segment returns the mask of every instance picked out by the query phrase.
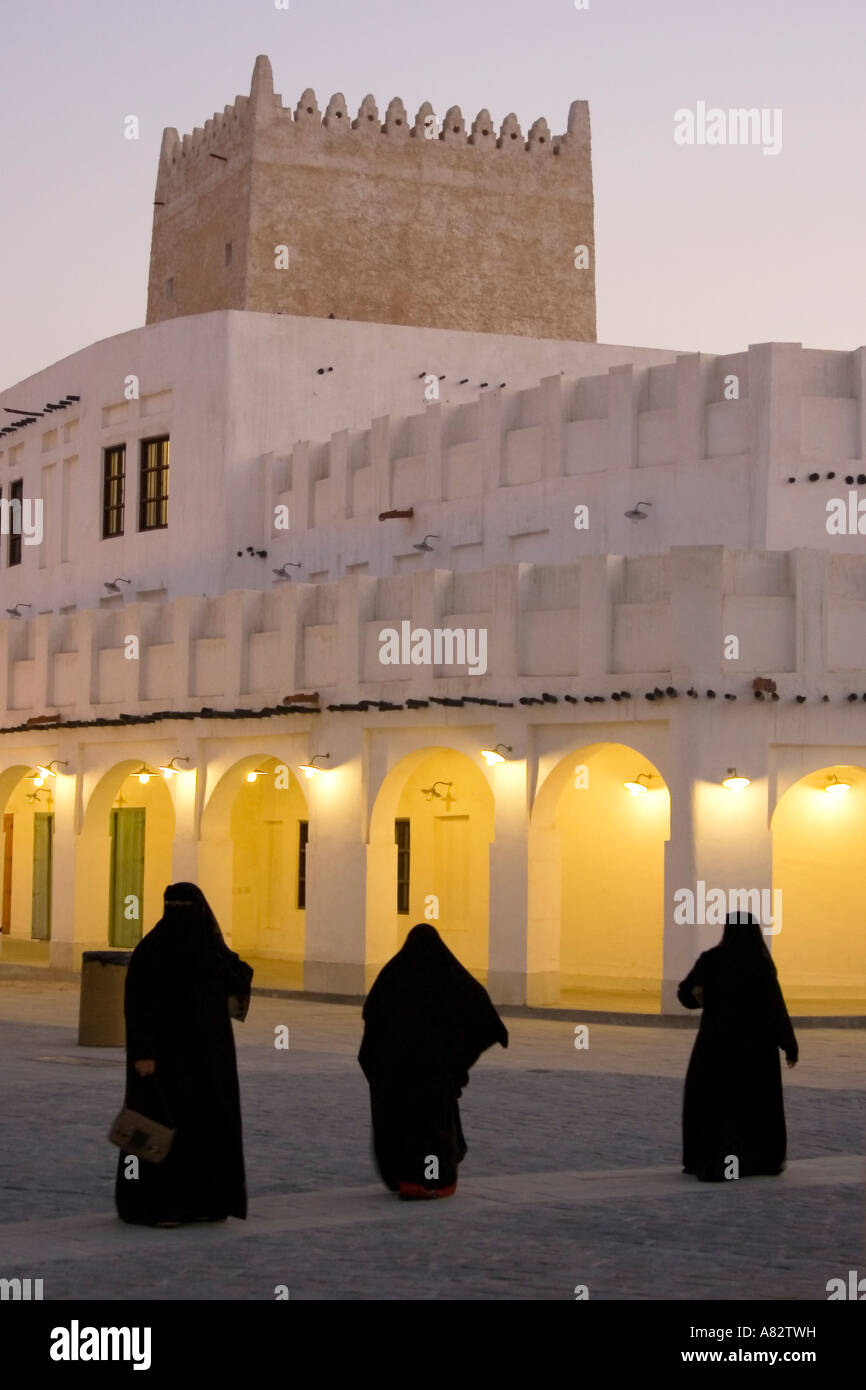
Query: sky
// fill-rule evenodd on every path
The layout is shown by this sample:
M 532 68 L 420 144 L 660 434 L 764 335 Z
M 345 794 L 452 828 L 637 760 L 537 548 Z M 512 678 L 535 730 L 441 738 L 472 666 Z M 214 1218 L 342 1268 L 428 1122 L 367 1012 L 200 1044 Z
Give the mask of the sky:
M 555 134 L 564 131 L 571 100 L 588 99 L 592 125 L 599 341 L 710 353 L 733 352 L 764 341 L 802 342 L 807 347 L 848 350 L 866 342 L 864 240 L 866 221 L 866 8 L 852 0 L 657 0 L 286 0 L 167 0 L 0 0 L 0 390 L 84 346 L 144 323 L 154 187 L 162 127 L 189 132 L 248 89 L 255 55 L 268 53 L 284 104 L 294 107 L 304 87 L 314 87 L 322 110 L 333 92 L 344 92 L 352 114 L 369 91 L 383 114 L 391 97 L 401 96 L 411 117 L 426 99 L 438 113 L 458 104 L 468 124 L 486 106 L 497 125 L 513 109 L 525 131 L 542 114 Z M 703 102 L 706 109 L 756 108 L 767 113 L 764 143 L 676 143 L 675 134 Z M 139 118 L 140 139 L 123 136 L 129 115 Z

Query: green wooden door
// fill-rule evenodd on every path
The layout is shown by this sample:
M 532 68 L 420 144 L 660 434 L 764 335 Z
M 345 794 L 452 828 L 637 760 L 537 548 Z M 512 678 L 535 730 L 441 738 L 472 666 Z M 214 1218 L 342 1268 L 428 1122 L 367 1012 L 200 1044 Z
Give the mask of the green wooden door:
M 52 880 L 54 813 L 35 812 L 34 820 L 32 899 L 31 934 L 33 939 L 50 941 L 51 931 Z
M 111 810 L 111 839 L 110 888 L 109 903 L 109 942 L 111 946 L 129 948 L 135 946 L 141 938 L 145 840 L 145 808 L 124 808 Z

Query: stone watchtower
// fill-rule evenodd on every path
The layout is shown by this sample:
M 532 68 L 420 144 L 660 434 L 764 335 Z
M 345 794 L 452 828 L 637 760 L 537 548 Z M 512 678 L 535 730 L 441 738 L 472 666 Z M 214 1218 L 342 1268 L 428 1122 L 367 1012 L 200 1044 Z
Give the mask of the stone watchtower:
M 304 92 L 293 114 L 274 91 L 270 61 L 261 55 L 255 63 L 250 93 L 181 140 L 173 127 L 164 131 L 156 189 L 146 322 L 228 308 L 264 312 L 587 341 L 596 341 L 593 204 L 588 103 L 572 102 L 566 135 L 552 136 L 543 117 L 524 136 L 514 114 L 507 115 L 497 136 L 488 112 L 482 109 L 468 132 L 459 108 L 436 114 L 426 101 L 411 122 L 399 97 L 390 102 L 383 123 L 372 95 L 365 97 L 354 121 L 341 94 L 331 97 L 323 118 L 312 90 Z

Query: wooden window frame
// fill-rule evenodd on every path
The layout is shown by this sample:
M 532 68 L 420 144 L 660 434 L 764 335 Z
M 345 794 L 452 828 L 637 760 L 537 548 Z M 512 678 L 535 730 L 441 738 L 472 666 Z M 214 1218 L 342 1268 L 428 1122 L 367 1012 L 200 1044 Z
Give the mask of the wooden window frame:
M 170 435 L 162 435 L 140 440 L 138 531 L 143 532 L 166 528 L 168 524 L 168 504 L 169 496 L 168 485 L 170 466 Z M 149 450 L 165 445 L 164 460 L 154 464 L 148 463 Z M 157 491 L 154 495 L 148 495 L 148 480 L 155 475 Z M 152 519 L 154 512 L 160 519 Z M 159 457 L 163 457 L 161 449 Z
M 124 535 L 126 483 L 126 443 L 105 447 L 103 453 L 103 495 L 102 518 L 102 539 L 116 538 Z M 116 458 L 120 458 L 120 469 L 115 471 L 110 469 L 111 464 Z M 116 493 L 112 496 L 112 484 L 119 484 L 119 502 Z M 112 518 L 117 524 L 114 530 L 111 526 Z

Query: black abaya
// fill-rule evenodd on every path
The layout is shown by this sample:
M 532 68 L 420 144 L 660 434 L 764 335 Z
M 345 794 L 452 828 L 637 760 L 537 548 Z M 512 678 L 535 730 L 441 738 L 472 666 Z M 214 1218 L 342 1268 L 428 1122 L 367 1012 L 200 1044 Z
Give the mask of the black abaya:
M 779 1050 L 793 1063 L 798 1059 L 798 1046 L 771 957 L 763 945 L 757 923 L 738 926 L 729 919 L 723 943 L 702 954 L 678 990 L 679 1001 L 687 1008 L 703 1007 L 703 1014 L 686 1076 L 683 1111 L 683 1170 L 706 1181 L 721 1181 L 728 1177 L 780 1173 L 786 1158 L 786 1133 Z M 703 990 L 702 999 L 695 996 L 694 990 Z
M 364 1006 L 365 1032 L 358 1059 L 370 1086 L 375 1158 L 385 1185 L 394 1192 L 404 1183 L 431 1190 L 453 1189 L 459 1165 L 467 1151 L 457 1103 L 471 1068 L 483 1051 L 496 1042 L 508 1046 L 508 1034 L 487 993 L 447 948 L 434 927 L 423 922 L 411 930 L 402 949 L 385 965 L 373 985 Z
M 126 1222 L 145 1224 L 246 1217 L 246 1194 L 239 1091 L 234 1041 L 228 1001 L 230 994 L 248 999 L 253 970 L 226 946 L 204 894 L 193 884 L 175 884 L 165 891 L 165 915 L 134 949 L 128 970 L 125 992 L 127 1067 L 126 1105 L 177 1130 L 170 1152 L 162 1164 L 138 1163 L 138 1177 L 125 1177 L 126 1155 L 121 1151 L 116 1182 L 116 1200 L 119 1216 Z M 133 1064 L 146 1059 L 156 1062 L 153 1076 L 139 1077 Z

